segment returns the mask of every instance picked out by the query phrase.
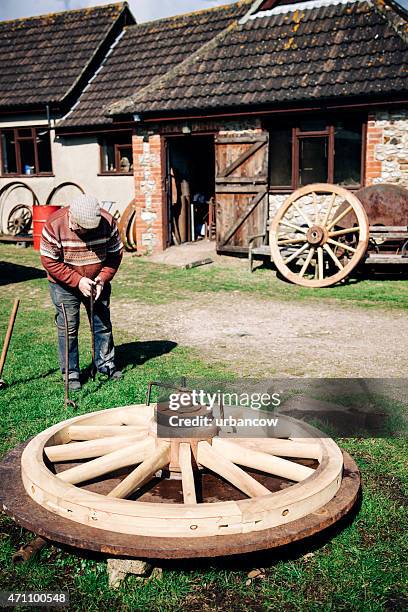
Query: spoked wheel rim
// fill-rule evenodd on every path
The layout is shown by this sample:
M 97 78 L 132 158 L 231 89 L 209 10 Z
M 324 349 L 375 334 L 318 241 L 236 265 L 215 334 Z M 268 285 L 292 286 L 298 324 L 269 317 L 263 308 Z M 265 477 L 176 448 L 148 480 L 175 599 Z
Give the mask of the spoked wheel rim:
M 367 249 L 369 238 L 369 228 L 367 215 L 363 207 L 355 195 L 343 188 L 336 185 L 324 184 L 317 184 L 304 187 L 291 194 L 275 216 L 270 229 L 270 244 L 272 260 L 281 274 L 288 280 L 296 284 L 307 287 L 328 287 L 345 279 L 359 263 Z
M 32 224 L 32 213 L 30 207 L 26 205 L 21 204 L 14 207 L 10 212 L 7 221 L 7 229 L 9 234 L 16 236 L 23 233 L 27 233 L 30 231 Z
M 210 440 L 157 440 L 152 408 L 142 405 L 103 411 L 71 419 L 48 429 L 29 442 L 22 455 L 22 479 L 26 493 L 38 504 L 49 512 L 80 525 L 122 534 L 176 539 L 181 542 L 198 537 L 213 538 L 230 535 L 257 532 L 284 525 L 317 511 L 334 498 L 342 483 L 343 455 L 334 442 L 306 424 L 284 417 L 290 428 L 296 427 L 300 437 L 284 439 L 224 439 L 218 435 Z M 241 499 L 199 501 L 194 478 L 198 469 L 205 469 L 245 494 Z M 180 474 L 179 486 L 183 497 L 183 503 L 172 500 L 152 501 L 152 493 L 143 489 L 164 469 L 161 478 L 170 470 Z M 285 480 L 285 486 L 275 492 L 263 484 L 262 475 L 277 475 Z

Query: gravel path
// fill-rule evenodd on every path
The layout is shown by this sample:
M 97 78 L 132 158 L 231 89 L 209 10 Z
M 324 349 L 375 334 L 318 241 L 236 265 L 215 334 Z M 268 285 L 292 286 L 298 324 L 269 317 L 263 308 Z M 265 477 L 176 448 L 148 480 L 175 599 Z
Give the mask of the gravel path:
M 326 303 L 282 302 L 262 299 L 233 293 L 201 294 L 190 300 L 173 302 L 163 305 L 148 305 L 135 301 L 126 303 L 116 300 L 111 307 L 115 326 L 130 331 L 139 341 L 158 340 L 171 340 L 181 345 L 198 349 L 205 361 L 225 363 L 238 375 L 270 376 L 365 377 L 401 377 L 407 374 L 408 316 L 404 311 L 389 311 L 343 307 Z

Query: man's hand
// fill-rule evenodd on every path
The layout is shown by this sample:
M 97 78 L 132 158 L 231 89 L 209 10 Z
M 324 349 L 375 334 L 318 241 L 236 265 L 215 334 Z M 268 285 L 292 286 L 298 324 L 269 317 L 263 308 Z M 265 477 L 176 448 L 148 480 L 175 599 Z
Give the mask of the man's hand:
M 101 295 L 102 292 L 104 287 L 104 283 L 98 276 L 95 280 L 96 286 L 96 290 L 95 301 L 97 301 Z
M 86 297 L 90 297 L 91 295 L 92 287 L 94 287 L 96 283 L 92 280 L 86 277 L 82 277 L 79 283 L 78 287 L 82 294 Z

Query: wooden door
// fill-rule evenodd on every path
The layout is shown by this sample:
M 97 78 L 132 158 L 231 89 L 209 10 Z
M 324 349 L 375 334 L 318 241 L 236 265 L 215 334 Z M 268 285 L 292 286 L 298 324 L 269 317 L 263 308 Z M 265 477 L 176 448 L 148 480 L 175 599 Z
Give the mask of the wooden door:
M 244 253 L 248 251 L 248 238 L 263 232 L 266 224 L 268 212 L 268 134 L 264 132 L 250 134 L 238 134 L 216 137 L 216 198 L 217 220 L 217 251 L 223 252 L 239 252 Z

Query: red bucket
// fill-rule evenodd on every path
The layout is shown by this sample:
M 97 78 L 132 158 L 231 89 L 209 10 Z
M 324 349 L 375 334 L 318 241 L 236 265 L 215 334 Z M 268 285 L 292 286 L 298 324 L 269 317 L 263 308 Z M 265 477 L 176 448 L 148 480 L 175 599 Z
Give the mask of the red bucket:
M 33 208 L 33 226 L 34 250 L 40 251 L 40 244 L 42 231 L 44 226 L 52 214 L 60 210 L 61 206 L 53 205 L 34 205 Z

